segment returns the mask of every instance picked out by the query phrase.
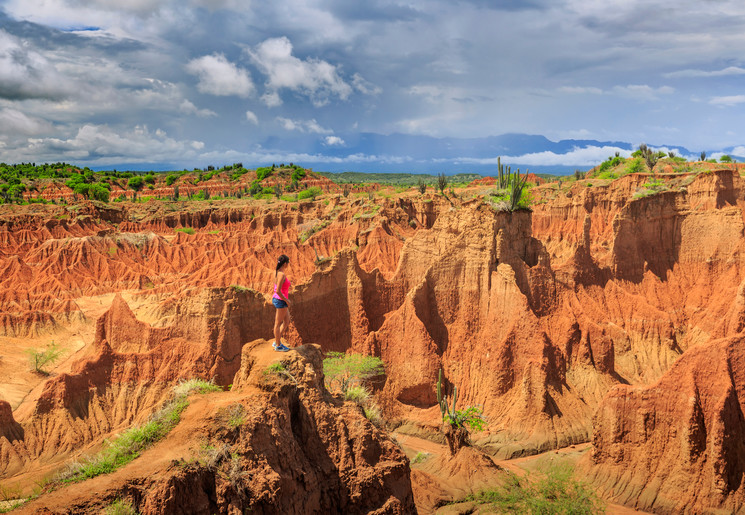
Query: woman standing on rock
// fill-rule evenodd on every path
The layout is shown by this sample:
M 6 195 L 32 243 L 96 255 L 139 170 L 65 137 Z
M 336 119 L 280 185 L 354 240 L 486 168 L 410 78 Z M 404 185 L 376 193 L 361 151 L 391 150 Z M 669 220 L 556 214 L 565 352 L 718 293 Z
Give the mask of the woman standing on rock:
M 276 351 L 285 352 L 290 349 L 282 343 L 281 338 L 286 332 L 290 322 L 288 293 L 290 288 L 290 282 L 283 271 L 289 263 L 289 257 L 283 254 L 278 258 L 276 266 L 274 292 L 272 301 L 276 311 L 274 330 L 274 335 L 275 339 L 272 346 Z

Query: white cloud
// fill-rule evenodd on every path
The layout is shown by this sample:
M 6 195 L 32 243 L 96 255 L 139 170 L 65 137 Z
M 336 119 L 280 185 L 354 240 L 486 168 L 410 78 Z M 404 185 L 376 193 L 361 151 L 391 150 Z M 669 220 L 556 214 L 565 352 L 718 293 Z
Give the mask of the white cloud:
M 230 62 L 221 54 L 212 54 L 191 60 L 186 67 L 187 71 L 192 74 L 198 76 L 199 80 L 197 88 L 200 92 L 218 96 L 230 96 L 249 97 L 254 91 L 254 85 L 247 70 L 239 68 L 234 64 Z
M 341 146 L 345 145 L 345 141 L 341 138 L 336 136 L 327 136 L 324 141 L 325 141 L 325 145 L 330 146 Z
M 654 100 L 658 99 L 660 95 L 667 95 L 671 94 L 675 91 L 672 87 L 666 86 L 655 88 L 648 85 L 627 85 L 625 86 L 615 86 L 612 91 L 620 95 L 640 100 Z
M 730 76 L 741 75 L 745 74 L 745 68 L 732 66 L 719 70 L 710 71 L 691 69 L 687 69 L 664 74 L 665 77 L 672 78 L 696 78 Z
M 567 86 L 559 87 L 558 91 L 565 93 L 572 94 L 589 94 L 598 95 L 603 94 L 603 90 L 599 88 L 595 87 L 568 86 Z
M 208 109 L 199 109 L 191 102 L 185 98 L 179 107 L 180 111 L 191 115 L 195 115 L 199 117 L 214 117 L 218 114 Z
M 28 44 L 16 37 L 0 29 L 0 97 L 12 99 L 43 98 L 60 98 L 67 95 L 71 90 L 62 79 L 51 62 L 38 52 L 29 48 Z
M 118 131 L 106 125 L 87 124 L 79 128 L 75 136 L 67 139 L 57 138 L 29 138 L 25 146 L 16 147 L 12 157 L 16 160 L 32 159 L 37 161 L 62 159 L 74 159 L 96 164 L 103 164 L 127 162 L 149 162 L 170 159 L 177 155 L 184 158 L 194 158 L 197 151 L 204 147 L 204 143 L 200 141 L 176 140 L 169 137 L 165 131 L 159 129 L 154 132 L 141 125 L 124 132 Z
M 740 104 L 745 103 L 745 95 L 733 95 L 729 96 L 720 96 L 714 97 L 709 100 L 709 104 L 717 106 L 728 107 Z
M 352 86 L 359 91 L 364 94 L 369 95 L 378 95 L 382 92 L 382 88 L 375 85 L 364 79 L 359 73 L 355 73 L 352 77 Z
M 29 136 L 41 134 L 52 130 L 52 124 L 45 120 L 34 117 L 30 117 L 22 112 L 12 108 L 0 108 L 0 133 L 15 136 L 19 134 Z
M 261 100 L 270 108 L 279 106 L 283 103 L 277 91 L 268 92 L 261 96 Z
M 259 121 L 257 116 L 256 115 L 256 114 L 249 110 L 250 111 L 246 111 L 246 118 L 247 120 L 255 125 L 258 125 Z
M 572 150 L 562 154 L 558 154 L 551 151 L 538 152 L 514 156 L 501 156 L 501 162 L 506 163 L 511 162 L 518 163 L 522 165 L 543 166 L 594 166 L 603 161 L 617 152 L 624 157 L 629 157 L 631 153 L 629 150 L 612 146 L 588 146 L 581 148 L 576 147 Z M 454 161 L 466 163 L 487 165 L 497 164 L 497 157 L 481 159 L 473 158 L 462 158 Z
M 333 131 L 322 127 L 315 119 L 307 120 L 294 120 L 282 117 L 277 117 L 277 120 L 284 129 L 288 131 L 297 131 L 306 133 L 327 134 L 333 133 Z
M 322 106 L 327 104 L 331 97 L 335 96 L 345 101 L 352 92 L 352 87 L 341 78 L 336 67 L 325 61 L 317 59 L 310 59 L 302 60 L 292 55 L 293 46 L 287 37 L 267 39 L 252 50 L 246 50 L 257 67 L 268 77 L 266 84 L 267 92 L 262 98 L 269 107 L 275 107 L 281 104 L 279 93 L 282 89 L 287 89 L 308 97 L 315 106 Z

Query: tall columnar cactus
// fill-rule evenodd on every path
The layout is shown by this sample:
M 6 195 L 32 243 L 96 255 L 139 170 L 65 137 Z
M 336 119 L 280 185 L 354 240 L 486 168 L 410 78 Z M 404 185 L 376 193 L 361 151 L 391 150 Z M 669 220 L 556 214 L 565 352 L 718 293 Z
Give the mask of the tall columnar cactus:
M 437 383 L 436 384 L 436 391 L 438 403 L 441 411 L 443 422 L 449 421 L 453 420 L 456 411 L 457 391 L 457 387 L 454 386 L 452 400 L 452 408 L 447 404 L 449 404 L 447 396 L 442 394 L 442 369 L 440 369 Z
M 525 175 L 521 180 L 519 168 L 516 175 L 510 177 L 509 185 L 510 201 L 510 211 L 515 211 L 519 206 L 519 202 L 526 184 L 528 175 L 528 169 Z
M 511 169 L 508 165 L 506 175 L 505 172 L 504 167 L 501 163 L 501 157 L 498 157 L 498 183 L 497 185 L 498 189 L 504 189 L 508 188 L 510 181 L 511 175 Z

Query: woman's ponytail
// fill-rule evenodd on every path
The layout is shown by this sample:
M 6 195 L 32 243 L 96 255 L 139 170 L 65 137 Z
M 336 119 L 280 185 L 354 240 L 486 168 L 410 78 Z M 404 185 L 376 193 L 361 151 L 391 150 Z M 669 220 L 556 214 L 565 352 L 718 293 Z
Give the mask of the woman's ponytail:
M 289 258 L 288 256 L 283 254 L 278 257 L 277 262 L 275 273 L 276 276 L 276 274 L 285 264 L 289 263 Z

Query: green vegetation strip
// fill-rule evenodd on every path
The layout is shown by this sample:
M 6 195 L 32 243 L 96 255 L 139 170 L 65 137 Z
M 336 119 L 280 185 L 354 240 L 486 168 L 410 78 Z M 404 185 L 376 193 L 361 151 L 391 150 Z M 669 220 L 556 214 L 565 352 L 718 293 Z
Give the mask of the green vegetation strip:
M 555 514 L 590 515 L 604 512 L 604 505 L 589 485 L 573 478 L 573 468 L 567 464 L 556 464 L 545 469 L 541 478 L 537 479 L 530 476 L 522 478 L 511 472 L 508 473 L 505 485 L 492 489 L 483 490 L 466 498 L 465 500 L 483 504 L 489 504 L 497 513 L 546 514 Z
M 67 470 L 58 477 L 64 483 L 78 482 L 111 472 L 127 464 L 139 456 L 143 451 L 168 434 L 170 430 L 178 424 L 181 414 L 188 405 L 187 395 L 192 392 L 205 393 L 222 389 L 212 383 L 197 379 L 193 379 L 181 383 L 174 388 L 174 396 L 166 405 L 153 415 L 149 421 L 143 425 L 130 428 L 123 433 L 105 449 L 96 455 L 89 458 L 83 463 L 76 462 L 70 465 Z

